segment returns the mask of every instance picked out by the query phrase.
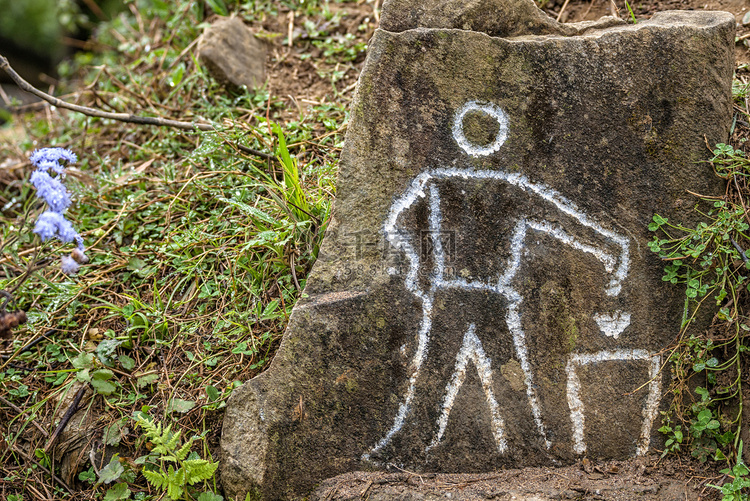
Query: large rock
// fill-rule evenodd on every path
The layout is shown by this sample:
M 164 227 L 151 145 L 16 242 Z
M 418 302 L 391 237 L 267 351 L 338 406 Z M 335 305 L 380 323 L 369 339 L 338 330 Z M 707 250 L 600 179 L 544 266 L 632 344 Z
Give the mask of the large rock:
M 654 213 L 684 221 L 696 199 L 685 192 L 715 193 L 719 187 L 706 160 L 707 144 L 726 140 L 731 116 L 733 16 L 717 12 L 664 12 L 636 25 L 621 25 L 576 36 L 532 35 L 504 38 L 442 26 L 375 32 L 360 80 L 340 169 L 335 211 L 323 248 L 270 369 L 235 391 L 227 408 L 223 431 L 222 481 L 229 496 L 253 490 L 269 499 L 295 498 L 321 480 L 346 471 L 402 468 L 409 471 L 480 472 L 506 467 L 569 464 L 582 457 L 623 458 L 644 454 L 657 437 L 658 415 L 664 379 L 661 352 L 680 328 L 682 292 L 661 281 L 662 263 L 648 250 L 648 224 Z
M 622 20 L 607 15 L 596 22 L 588 21 L 577 23 L 559 23 L 547 15 L 537 7 L 534 0 L 423 0 L 418 2 L 413 0 L 386 0 L 382 13 L 380 26 L 383 30 L 398 32 L 420 27 L 453 29 L 460 29 L 485 33 L 494 37 L 512 37 L 526 35 L 578 35 L 590 30 L 625 24 Z
M 266 76 L 265 69 L 266 49 L 264 43 L 256 38 L 251 30 L 239 18 L 221 18 L 209 26 L 199 40 L 198 47 L 199 59 L 213 77 L 219 81 L 235 88 L 245 87 L 251 89 L 262 86 L 265 82 Z

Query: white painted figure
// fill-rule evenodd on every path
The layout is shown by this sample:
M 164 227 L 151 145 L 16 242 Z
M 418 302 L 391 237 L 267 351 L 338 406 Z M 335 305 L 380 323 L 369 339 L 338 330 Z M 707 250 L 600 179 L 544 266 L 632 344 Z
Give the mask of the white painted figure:
M 405 193 L 394 202 L 384 226 L 384 234 L 390 245 L 406 254 L 407 268 L 404 286 L 422 302 L 422 320 L 417 334 L 416 347 L 410 367 L 412 371 L 406 392 L 402 399 L 392 425 L 386 433 L 362 459 L 370 460 L 371 456 L 387 446 L 404 425 L 416 397 L 416 384 L 429 353 L 434 299 L 436 291 L 454 288 L 466 290 L 491 291 L 505 298 L 508 304 L 505 321 L 512 336 L 515 354 L 523 372 L 526 394 L 536 427 L 547 448 L 551 447 L 535 387 L 520 311 L 524 298 L 514 287 L 513 280 L 521 265 L 527 238 L 536 233 L 544 234 L 575 250 L 592 256 L 601 263 L 609 280 L 603 294 L 613 298 L 619 295 L 629 270 L 629 239 L 623 235 L 603 227 L 558 192 L 542 184 L 534 183 L 521 174 L 495 170 L 480 170 L 451 168 L 438 168 L 424 171 L 414 179 Z M 505 183 L 538 198 L 541 203 L 549 204 L 570 219 L 570 226 L 579 226 L 596 235 L 600 242 L 588 242 L 556 224 L 522 215 L 516 222 L 510 244 L 510 255 L 502 273 L 491 279 L 484 277 L 467 279 L 449 276 L 445 268 L 445 252 L 440 238 L 433 238 L 433 266 L 428 287 L 419 284 L 420 258 L 414 242 L 398 226 L 399 216 L 421 199 L 426 199 L 429 210 L 428 223 L 431 236 L 440 235 L 444 219 L 441 213 L 441 183 L 451 179 L 474 180 Z M 643 415 L 642 431 L 637 443 L 637 455 L 645 454 L 648 448 L 651 429 L 658 407 L 660 388 L 658 377 L 660 357 L 638 349 L 617 350 L 570 354 L 566 367 L 567 395 L 573 434 L 573 449 L 578 455 L 587 451 L 584 439 L 585 414 L 577 368 L 589 364 L 607 361 L 649 361 L 651 379 Z M 464 381 L 470 360 L 477 370 L 491 416 L 492 431 L 499 453 L 505 453 L 508 447 L 502 409 L 494 394 L 492 361 L 487 355 L 477 334 L 475 324 L 471 324 L 457 353 L 453 375 L 447 383 L 434 435 L 426 451 L 439 445 L 446 429 L 455 399 Z M 456 114 L 452 130 L 454 138 L 463 151 L 473 157 L 487 156 L 499 151 L 508 136 L 509 124 L 506 114 L 495 104 L 467 102 Z M 488 145 L 473 144 L 463 133 L 464 117 L 471 111 L 485 113 L 497 122 L 499 129 L 494 140 Z M 619 311 L 598 313 L 593 316 L 603 335 L 617 340 L 630 324 L 630 313 Z

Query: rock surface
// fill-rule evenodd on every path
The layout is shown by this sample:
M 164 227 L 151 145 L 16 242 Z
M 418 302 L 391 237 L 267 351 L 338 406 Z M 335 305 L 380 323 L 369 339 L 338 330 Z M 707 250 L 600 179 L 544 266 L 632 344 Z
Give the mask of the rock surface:
M 352 118 L 341 162 L 335 210 L 321 252 L 271 368 L 234 392 L 227 408 L 222 435 L 222 481 L 229 497 L 252 491 L 268 499 L 296 498 L 324 479 L 346 471 L 400 468 L 416 472 L 484 472 L 513 467 L 571 464 L 582 457 L 625 458 L 644 454 L 657 436 L 654 424 L 662 396 L 661 351 L 678 331 L 682 308 L 679 291 L 661 282 L 662 264 L 648 249 L 648 224 L 654 213 L 683 221 L 696 200 L 685 192 L 714 193 L 720 188 L 705 160 L 708 144 L 725 141 L 731 121 L 733 16 L 715 12 L 666 12 L 640 23 L 587 31 L 579 36 L 531 35 L 501 38 L 474 31 L 406 24 L 402 32 L 379 30 L 372 39 L 352 109 Z
M 207 28 L 199 41 L 198 50 L 200 60 L 209 72 L 216 80 L 234 87 L 239 88 L 244 86 L 249 90 L 263 85 L 266 79 L 265 70 L 266 49 L 264 45 L 239 18 L 221 18 Z
M 526 35 L 579 35 L 589 30 L 606 28 L 611 26 L 624 25 L 624 21 L 607 15 L 596 22 L 590 21 L 566 24 L 557 22 L 538 8 L 533 0 L 426 0 L 419 2 L 412 0 L 386 0 L 382 13 L 380 27 L 388 31 L 399 32 L 420 27 L 431 28 L 458 29 L 481 32 L 494 37 L 512 37 Z

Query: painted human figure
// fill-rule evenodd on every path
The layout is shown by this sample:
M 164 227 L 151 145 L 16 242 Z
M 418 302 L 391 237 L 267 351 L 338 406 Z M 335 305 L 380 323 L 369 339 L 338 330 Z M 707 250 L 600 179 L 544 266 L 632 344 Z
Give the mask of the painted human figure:
M 520 174 L 497 170 L 477 170 L 452 167 L 427 170 L 416 177 L 403 195 L 394 202 L 383 228 L 386 241 L 405 256 L 404 285 L 421 303 L 422 317 L 408 366 L 409 379 L 391 427 L 362 459 L 374 460 L 403 433 L 407 421 L 414 419 L 416 403 L 426 388 L 434 388 L 437 377 L 445 385 L 439 402 L 422 407 L 421 416 L 431 421 L 421 433 L 425 454 L 440 446 L 446 432 L 457 397 L 472 364 L 483 392 L 492 439 L 499 455 L 510 454 L 515 440 L 509 440 L 509 428 L 506 421 L 510 405 L 526 408 L 541 449 L 550 449 L 555 439 L 548 432 L 524 325 L 524 312 L 532 312 L 521 281 L 530 274 L 527 261 L 530 250 L 543 255 L 547 248 L 571 258 L 566 261 L 581 258 L 583 268 L 595 268 L 602 278 L 601 291 L 588 290 L 586 303 L 616 306 L 629 270 L 629 238 L 600 225 L 559 193 Z M 505 113 L 496 105 L 469 102 L 454 115 L 453 137 L 464 152 L 474 158 L 496 154 L 507 138 L 509 124 Z M 613 348 L 589 352 L 570 352 L 564 372 L 572 450 L 581 455 L 586 449 L 583 432 L 585 418 L 577 372 L 581 366 L 604 361 L 638 361 L 648 363 L 653 377 L 659 369 L 658 358 L 639 348 Z M 494 141 L 487 145 L 472 144 L 463 133 L 463 121 L 469 112 L 486 114 L 496 121 L 499 129 Z M 613 306 L 603 311 L 590 312 L 602 336 L 616 340 L 630 324 L 630 314 Z M 654 376 L 643 413 L 643 422 L 637 453 L 645 453 L 658 400 L 659 387 Z M 499 366 L 510 359 L 518 369 L 515 393 L 497 383 Z M 445 350 L 456 354 L 451 367 L 441 367 L 432 360 Z M 429 230 L 421 235 L 403 229 L 419 227 L 425 220 Z M 512 363 L 502 368 L 512 374 Z M 461 329 L 462 338 L 456 336 L 454 330 Z M 516 401 L 521 394 L 526 402 Z M 425 235 L 430 245 L 424 246 Z

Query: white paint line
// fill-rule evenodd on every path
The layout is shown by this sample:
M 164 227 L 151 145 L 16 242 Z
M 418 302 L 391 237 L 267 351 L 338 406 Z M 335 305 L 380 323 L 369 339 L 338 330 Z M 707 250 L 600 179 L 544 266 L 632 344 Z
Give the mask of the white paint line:
M 372 454 L 382 449 L 403 426 L 415 395 L 415 386 L 427 354 L 432 321 L 432 306 L 435 290 L 454 287 L 470 290 L 491 290 L 505 297 L 509 302 L 506 322 L 513 337 L 514 347 L 524 374 L 528 398 L 536 425 L 548 449 L 552 446 L 546 435 L 537 398 L 519 311 L 523 298 L 513 287 L 512 281 L 519 269 L 528 228 L 546 233 L 577 250 L 592 254 L 600 261 L 611 278 L 605 294 L 617 297 L 628 274 L 629 262 L 629 241 L 627 237 L 602 227 L 559 193 L 544 185 L 532 183 L 522 174 L 491 170 L 476 171 L 472 169 L 441 168 L 425 171 L 417 176 L 403 195 L 394 201 L 383 228 L 385 238 L 395 248 L 404 252 L 408 262 L 408 270 L 404 279 L 405 287 L 422 301 L 423 316 L 417 336 L 417 348 L 410 365 L 411 373 L 407 390 L 391 428 L 362 459 L 369 460 Z M 620 255 L 615 257 L 601 248 L 579 241 L 563 229 L 546 222 L 519 220 L 511 240 L 511 255 L 506 269 L 495 284 L 460 279 L 444 280 L 445 255 L 440 236 L 442 222 L 439 188 L 434 181 L 452 178 L 498 180 L 537 195 L 582 225 L 591 229 L 620 248 Z M 498 106 L 470 101 L 456 113 L 453 126 L 453 135 L 460 147 L 472 157 L 485 156 L 498 151 L 507 138 L 509 122 L 506 115 Z M 423 291 L 418 282 L 420 260 L 407 232 L 399 230 L 398 219 L 402 213 L 427 196 L 425 191 L 429 183 L 429 225 L 434 246 L 435 269 L 429 291 Z M 463 132 L 463 121 L 468 111 L 479 111 L 492 116 L 498 122 L 499 131 L 494 142 L 487 146 L 479 146 L 469 143 Z M 580 386 L 571 357 L 568 367 L 568 398 L 576 437 L 576 422 L 580 422 L 580 441 L 573 446 L 585 451 L 583 440 L 583 409 L 577 390 Z M 627 325 L 621 328 L 628 313 L 618 312 L 618 320 L 608 323 L 602 313 L 599 318 L 611 333 L 619 329 L 618 336 Z M 445 424 L 439 419 L 438 436 L 433 439 L 432 444 L 438 444 L 446 425 L 454 396 L 450 400 L 450 406 L 444 408 Z M 478 369 L 482 361 L 475 350 L 463 357 L 471 357 Z M 651 395 L 645 413 L 655 416 L 658 400 L 652 406 Z M 467 332 L 462 349 L 471 345 Z M 492 373 L 487 359 L 487 369 Z M 446 404 L 450 393 L 446 393 Z
M 430 445 L 426 448 L 426 452 L 438 445 L 442 440 L 455 399 L 465 379 L 468 362 L 471 360 L 476 368 L 481 382 L 490 411 L 492 432 L 496 442 L 498 450 L 501 454 L 506 451 L 507 445 L 504 435 L 504 422 L 501 416 L 499 406 L 495 398 L 493 390 L 493 373 L 490 360 L 487 356 L 479 339 L 475 333 L 475 325 L 471 324 L 463 339 L 463 343 L 457 354 L 455 369 L 450 381 L 447 385 L 441 414 L 437 421 L 438 431 Z
M 430 176 L 439 179 L 455 178 L 470 179 L 492 179 L 502 181 L 535 194 L 544 200 L 551 203 L 562 212 L 576 219 L 580 224 L 593 230 L 620 247 L 619 264 L 614 272 L 606 291 L 607 295 L 614 296 L 618 295 L 623 281 L 627 277 L 629 266 L 629 239 L 621 234 L 604 228 L 581 211 L 576 205 L 554 190 L 544 185 L 533 183 L 519 173 L 510 173 L 499 170 L 486 170 L 476 171 L 472 169 L 440 168 L 428 171 Z
M 419 330 L 417 334 L 417 347 L 410 368 L 412 372 L 404 399 L 400 404 L 392 426 L 388 431 L 368 453 L 363 454 L 362 460 L 370 460 L 372 454 L 376 453 L 390 443 L 393 436 L 403 427 L 406 417 L 411 409 L 411 404 L 414 397 L 416 382 L 419 376 L 421 367 L 426 358 L 432 321 L 432 293 L 426 293 L 419 288 L 417 276 L 419 269 L 419 256 L 406 236 L 397 229 L 398 216 L 407 209 L 419 199 L 425 197 L 424 188 L 425 184 L 430 178 L 429 174 L 423 173 L 414 179 L 409 190 L 392 205 L 391 210 L 384 226 L 384 233 L 388 241 L 397 249 L 403 250 L 409 262 L 409 270 L 405 279 L 405 287 L 422 301 L 422 318 Z
M 658 412 L 659 403 L 661 398 L 661 385 L 659 375 L 660 375 L 661 359 L 659 355 L 653 355 L 651 359 L 649 391 L 645 408 L 643 410 L 643 415 L 644 419 L 640 438 L 636 453 L 639 457 L 645 455 L 648 451 L 651 439 L 651 431 Z
M 442 246 L 441 233 L 442 214 L 440 208 L 440 200 L 438 187 L 433 182 L 430 186 L 430 211 L 429 216 L 430 236 L 433 244 L 435 264 L 435 275 L 432 287 L 434 289 L 435 285 L 443 281 L 445 266 L 445 260 L 444 251 Z
M 652 427 L 657 413 L 660 396 L 660 384 L 657 377 L 660 369 L 660 355 L 650 355 L 646 350 L 632 349 L 624 349 L 612 351 L 603 351 L 592 353 L 574 353 L 570 355 L 566 368 L 567 378 L 567 399 L 570 411 L 573 435 L 573 449 L 578 454 L 586 453 L 585 434 L 585 412 L 584 405 L 581 399 L 581 386 L 576 370 L 577 366 L 610 361 L 634 361 L 643 360 L 650 361 L 649 372 L 650 382 L 646 404 L 643 410 L 643 422 L 636 449 L 636 455 L 640 456 L 645 455 L 648 449 Z
M 567 379 L 567 399 L 570 411 L 570 416 L 573 428 L 573 448 L 575 453 L 580 454 L 585 453 L 586 449 L 584 433 L 584 407 L 580 397 L 580 382 L 573 363 L 570 359 L 566 367 Z
M 533 374 L 529 360 L 525 336 L 519 311 L 523 298 L 512 286 L 512 281 L 520 267 L 521 257 L 527 232 L 528 222 L 522 218 L 517 224 L 511 242 L 511 254 L 506 272 L 498 281 L 498 292 L 504 295 L 509 301 L 508 310 L 506 316 L 506 323 L 512 335 L 515 350 L 524 375 L 527 397 L 537 429 L 544 440 L 547 449 L 551 448 L 551 443 L 547 436 L 541 413 L 541 408 L 539 404 L 533 379 Z M 511 294 L 501 292 L 511 290 Z
M 604 335 L 618 339 L 620 335 L 630 324 L 631 317 L 630 313 L 619 310 L 611 313 L 599 313 L 594 315 L 593 318 L 596 322 Z
M 431 310 L 431 303 L 423 298 L 423 316 L 422 323 L 417 338 L 418 347 L 412 363 L 412 373 L 404 400 L 400 405 L 392 426 L 389 430 L 368 453 L 363 454 L 362 459 L 367 461 L 371 460 L 371 455 L 378 452 L 390 442 L 392 438 L 403 426 L 407 415 L 411 409 L 411 404 L 414 397 L 416 383 L 422 363 L 426 357 L 431 325 L 431 317 L 429 313 Z
M 422 173 L 414 179 L 409 190 L 401 197 L 395 201 L 391 208 L 389 216 L 384 225 L 384 233 L 389 243 L 399 250 L 403 250 L 409 260 L 409 268 L 405 282 L 406 288 L 422 299 L 424 295 L 419 288 L 417 282 L 417 276 L 419 269 L 419 256 L 411 244 L 407 236 L 397 229 L 397 220 L 399 215 L 406 209 L 410 207 L 417 199 L 425 197 L 424 188 L 426 182 L 432 178 L 428 173 Z
M 611 274 L 614 269 L 616 262 L 615 258 L 610 254 L 605 252 L 599 248 L 580 242 L 564 231 L 561 227 L 552 225 L 546 222 L 529 221 L 527 224 L 532 229 L 546 233 L 574 249 L 591 254 L 604 264 L 606 272 Z
M 503 110 L 494 104 L 481 104 L 475 101 L 469 101 L 463 105 L 456 114 L 452 128 L 453 136 L 463 150 L 470 155 L 474 157 L 487 156 L 498 151 L 507 139 L 509 123 L 507 116 Z M 466 114 L 472 111 L 484 113 L 492 117 L 497 121 L 499 128 L 498 132 L 493 142 L 485 146 L 473 144 L 466 137 L 464 133 L 464 126 L 463 122 Z

